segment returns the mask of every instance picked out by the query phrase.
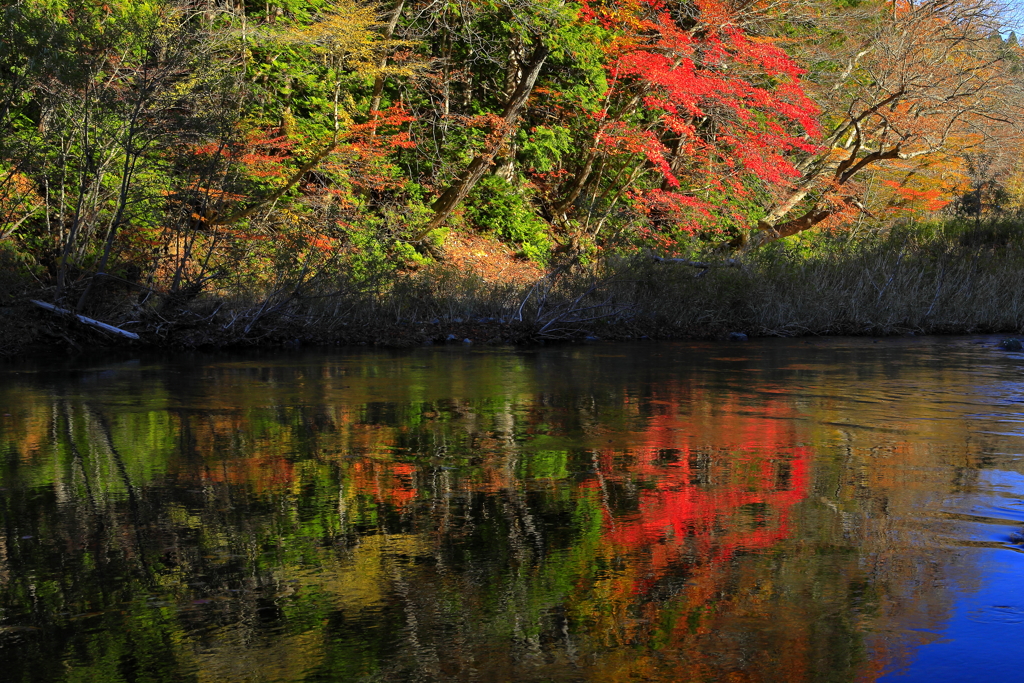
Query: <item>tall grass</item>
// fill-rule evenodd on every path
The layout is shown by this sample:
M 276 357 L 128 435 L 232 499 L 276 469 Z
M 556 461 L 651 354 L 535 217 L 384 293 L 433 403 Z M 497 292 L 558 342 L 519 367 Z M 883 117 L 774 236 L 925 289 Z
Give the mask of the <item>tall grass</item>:
M 396 281 L 371 296 L 326 298 L 310 310 L 320 325 L 358 322 L 362 324 L 437 322 L 441 327 L 471 320 L 490 320 L 520 324 L 519 333 L 541 338 L 656 336 L 714 338 L 739 330 L 755 336 L 835 335 L 884 335 L 904 333 L 1018 332 L 1024 329 L 1024 225 L 1009 222 L 957 223 L 906 225 L 879 235 L 849 239 L 819 237 L 801 242 L 784 242 L 701 269 L 682 264 L 659 262 L 641 254 L 608 258 L 596 264 L 557 269 L 530 288 L 484 282 L 472 273 L 457 272 L 441 265 Z
M 838 238 L 822 236 L 780 242 L 747 254 L 710 262 L 710 269 L 656 261 L 643 254 L 609 257 L 597 263 L 555 266 L 545 278 L 529 286 L 484 281 L 480 276 L 439 263 L 409 274 L 391 270 L 353 277 L 342 264 L 301 280 L 283 274 L 274 285 L 241 293 L 209 292 L 176 306 L 158 305 L 151 299 L 140 305 L 137 292 L 106 298 L 105 320 L 138 332 L 150 346 L 183 347 L 315 343 L 403 345 L 455 341 L 522 343 L 544 339 L 624 338 L 721 338 L 734 331 L 756 336 L 840 335 L 885 335 L 905 333 L 1024 332 L 1024 224 L 1012 221 L 991 221 L 980 224 L 953 222 L 901 226 L 875 236 Z M 59 331 L 38 322 L 25 326 L 48 339 L 75 342 L 70 321 Z
M 654 322 L 668 334 L 712 336 L 732 329 L 759 336 L 828 335 L 884 335 L 910 332 L 933 333 L 1017 332 L 1024 326 L 1024 225 L 992 222 L 978 226 L 951 223 L 937 228 L 933 225 L 903 227 L 879 237 L 830 242 L 821 239 L 809 245 L 778 244 L 740 259 L 739 267 L 713 269 L 697 279 L 682 266 L 634 261 L 615 267 L 620 297 L 631 301 L 639 316 Z

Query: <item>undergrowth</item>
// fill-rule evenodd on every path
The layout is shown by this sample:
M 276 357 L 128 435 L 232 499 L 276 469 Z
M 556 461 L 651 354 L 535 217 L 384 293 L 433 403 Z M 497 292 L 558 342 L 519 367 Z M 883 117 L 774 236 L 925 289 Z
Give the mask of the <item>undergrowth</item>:
M 897 226 L 882 233 L 847 237 L 816 235 L 784 240 L 747 254 L 685 262 L 658 262 L 646 254 L 612 255 L 590 264 L 553 266 L 545 277 L 529 286 L 490 281 L 442 263 L 432 263 L 412 272 L 397 269 L 353 270 L 342 260 L 323 265 L 315 272 L 281 273 L 272 286 L 229 296 L 223 288 L 173 302 L 112 282 L 93 315 L 139 334 L 145 344 L 164 347 L 211 347 L 294 344 L 374 344 L 395 346 L 430 343 L 526 343 L 541 340 L 660 338 L 721 338 L 734 331 L 756 336 L 929 334 L 934 333 L 1024 332 L 1024 226 L 1015 222 L 947 222 Z M 86 346 L 112 338 L 22 303 L 0 307 L 7 319 L 31 319 L 30 324 L 5 326 L 6 335 L 32 332 L 37 340 Z M 8 341 L 0 349 L 26 348 Z

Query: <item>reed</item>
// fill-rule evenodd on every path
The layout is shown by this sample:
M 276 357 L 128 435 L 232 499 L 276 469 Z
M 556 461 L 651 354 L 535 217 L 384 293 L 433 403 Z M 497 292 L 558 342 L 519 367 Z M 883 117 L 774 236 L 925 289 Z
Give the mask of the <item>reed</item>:
M 386 320 L 398 324 L 430 323 L 443 327 L 479 320 L 518 324 L 517 338 L 547 339 L 660 337 L 718 338 L 739 330 L 755 336 L 839 335 L 887 335 L 909 333 L 1019 332 L 1024 329 L 1024 242 L 1019 224 L 991 222 L 979 226 L 951 222 L 899 227 L 882 235 L 841 240 L 820 238 L 808 244 L 781 244 L 704 268 L 656 260 L 642 254 L 609 258 L 593 265 L 558 268 L 530 288 L 482 282 L 478 277 L 439 266 L 395 282 L 375 296 L 348 304 L 350 315 L 368 327 Z M 329 324 L 330 315 L 319 318 Z
M 979 224 L 952 222 L 901 226 L 876 235 L 842 238 L 820 236 L 803 242 L 781 242 L 739 257 L 670 262 L 639 253 L 608 257 L 596 263 L 558 266 L 532 285 L 485 281 L 478 275 L 439 262 L 413 273 L 386 270 L 354 277 L 342 262 L 315 274 L 281 275 L 272 287 L 206 292 L 187 301 L 158 303 L 133 291 L 105 297 L 104 321 L 138 332 L 146 345 L 169 348 L 341 344 L 408 345 L 453 342 L 524 344 L 545 340 L 661 338 L 724 338 L 734 331 L 756 336 L 1024 333 L 1024 226 L 1014 221 L 992 221 Z M 24 349 L 32 334 L 43 343 L 89 347 L 105 341 L 90 330 L 76 330 L 70 322 L 41 319 L 38 312 L 12 306 L 3 310 L 8 334 L 24 331 L 23 343 L 0 342 L 0 352 L 10 355 Z
M 932 333 L 1018 332 L 1024 325 L 1024 242 L 1018 236 L 1019 227 L 995 224 L 974 227 L 949 224 L 938 230 L 914 226 L 892 231 L 881 237 L 828 244 L 821 242 L 801 250 L 782 245 L 745 258 L 738 269 L 713 269 L 701 278 L 686 277 L 685 272 L 668 275 L 660 264 L 636 265 L 638 288 L 633 296 L 647 317 L 658 320 L 667 330 L 684 335 L 712 335 L 731 328 L 759 336 L 830 335 L 886 335 L 912 332 Z

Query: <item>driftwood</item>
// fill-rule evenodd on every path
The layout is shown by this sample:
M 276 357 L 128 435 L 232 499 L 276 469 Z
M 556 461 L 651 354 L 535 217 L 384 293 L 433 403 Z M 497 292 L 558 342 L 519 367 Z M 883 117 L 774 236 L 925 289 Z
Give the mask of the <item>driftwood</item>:
M 31 303 L 56 314 L 66 316 L 72 316 L 82 323 L 109 332 L 120 335 L 133 340 L 139 340 L 139 335 L 82 315 L 76 314 L 69 310 L 41 301 L 32 299 Z

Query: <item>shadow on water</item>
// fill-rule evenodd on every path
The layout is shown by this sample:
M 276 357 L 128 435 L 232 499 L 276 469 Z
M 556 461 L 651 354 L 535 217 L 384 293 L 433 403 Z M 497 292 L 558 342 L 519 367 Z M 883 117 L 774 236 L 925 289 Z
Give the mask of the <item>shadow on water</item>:
M 1024 623 L 1024 603 L 1002 593 L 1023 568 L 1024 464 L 1020 460 L 1023 355 L 995 350 L 991 339 L 764 340 L 745 344 L 662 344 L 568 347 L 531 350 L 448 349 L 147 358 L 55 367 L 42 364 L 0 367 L 0 661 L 7 681 L 871 681 L 899 673 L 923 681 L 955 671 L 970 649 L 973 674 L 1001 671 Z

